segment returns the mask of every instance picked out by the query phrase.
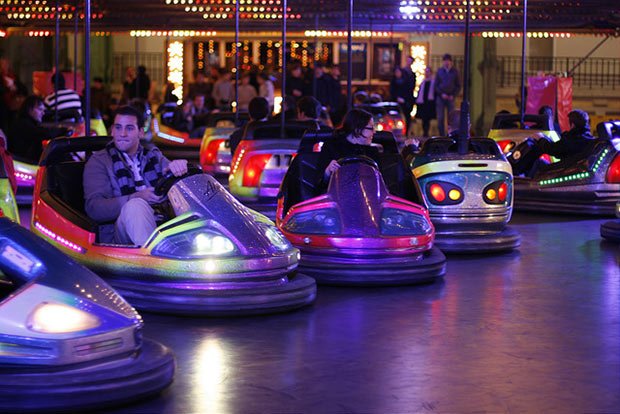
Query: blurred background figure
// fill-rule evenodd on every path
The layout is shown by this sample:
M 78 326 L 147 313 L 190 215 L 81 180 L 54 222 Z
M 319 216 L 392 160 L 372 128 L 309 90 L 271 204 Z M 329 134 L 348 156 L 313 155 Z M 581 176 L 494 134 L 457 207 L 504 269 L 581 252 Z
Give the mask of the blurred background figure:
M 56 120 L 56 112 L 58 115 L 58 121 L 78 122 L 82 116 L 82 106 L 81 99 L 75 90 L 66 88 L 65 83 L 65 79 L 62 73 L 54 73 L 50 79 L 52 85 L 55 91 L 47 96 L 44 101 L 46 112 L 44 116 L 48 120 Z
M 64 135 L 69 131 L 65 128 L 47 128 L 42 125 L 42 121 L 45 108 L 43 100 L 34 94 L 26 98 L 20 110 L 18 117 L 12 125 L 9 131 L 8 137 L 9 145 L 9 151 L 16 156 L 34 162 L 38 162 L 42 152 L 42 141 L 62 135 Z
M 111 98 L 109 93 L 106 90 L 105 86 L 101 77 L 94 77 L 93 80 L 90 91 L 91 95 L 91 110 L 95 111 L 102 117 L 102 119 L 108 108 L 109 102 Z
M 137 98 L 141 99 L 148 102 L 151 83 L 150 79 L 146 72 L 146 67 L 141 64 L 138 68 L 137 74 L 135 78 L 130 85 L 129 91 L 129 95 L 130 99 Z
M 427 137 L 431 135 L 429 133 L 431 120 L 436 118 L 436 106 L 434 93 L 435 89 L 433 71 L 431 67 L 427 66 L 425 70 L 425 76 L 419 88 L 418 95 L 415 100 L 416 108 L 416 113 L 415 118 L 420 119 L 422 122 L 423 136 Z
M 461 89 L 461 85 L 458 72 L 453 66 L 452 56 L 449 54 L 444 54 L 442 59 L 443 63 L 436 74 L 435 81 L 435 92 L 436 108 L 439 133 L 441 136 L 445 136 L 445 122 L 446 112 L 449 113 L 455 109 L 455 99 Z
M 238 87 L 238 95 L 237 110 L 247 112 L 250 101 L 258 95 L 256 90 L 250 82 L 251 78 L 249 73 L 243 73 L 240 79 L 240 83 Z
M 136 71 L 134 67 L 127 67 L 125 73 L 125 79 L 123 82 L 123 90 L 121 99 L 121 103 L 127 103 L 131 99 L 131 95 L 130 90 L 133 83 L 136 78 Z
M 225 111 L 231 111 L 231 105 L 235 98 L 235 93 L 233 85 L 231 81 L 231 73 L 223 68 L 219 71 L 219 76 L 213 87 L 213 99 L 215 103 L 215 108 Z
M 406 122 L 406 130 L 409 131 L 410 125 L 410 115 L 413 108 L 414 101 L 413 92 L 413 84 L 411 83 L 414 78 L 406 74 L 401 67 L 396 66 L 393 71 L 393 76 L 390 82 L 390 99 L 393 101 L 398 103 L 403 111 Z
M 273 82 L 270 77 L 267 73 L 263 72 L 258 75 L 257 79 L 259 86 L 259 96 L 265 98 L 269 104 L 271 109 L 270 108 L 270 113 L 273 112 L 275 96 L 274 95 L 274 86 Z

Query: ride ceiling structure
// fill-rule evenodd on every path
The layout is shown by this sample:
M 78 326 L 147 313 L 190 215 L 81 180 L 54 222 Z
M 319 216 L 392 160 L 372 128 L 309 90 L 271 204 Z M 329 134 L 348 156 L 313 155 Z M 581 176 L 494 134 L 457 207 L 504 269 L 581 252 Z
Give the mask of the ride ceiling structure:
M 162 30 L 208 30 L 229 31 L 234 28 L 235 8 L 238 2 L 242 31 L 278 30 L 284 4 L 287 10 L 287 25 L 290 30 L 306 30 L 319 28 L 323 30 L 346 30 L 350 3 L 353 3 L 353 21 L 355 30 L 379 30 L 397 32 L 462 32 L 464 25 L 465 13 L 468 6 L 468 0 L 290 0 L 286 2 L 278 0 L 91 0 L 91 30 L 120 31 L 139 29 Z M 529 0 L 527 4 L 529 30 L 568 30 L 578 33 L 601 33 L 616 36 L 620 35 L 620 4 L 607 0 Z M 55 10 L 59 10 L 58 17 L 69 30 L 76 13 L 84 19 L 85 0 L 0 0 L 0 27 L 5 30 L 54 28 L 56 20 Z M 489 30 L 518 31 L 523 25 L 523 0 L 471 0 L 471 31 L 476 32 Z

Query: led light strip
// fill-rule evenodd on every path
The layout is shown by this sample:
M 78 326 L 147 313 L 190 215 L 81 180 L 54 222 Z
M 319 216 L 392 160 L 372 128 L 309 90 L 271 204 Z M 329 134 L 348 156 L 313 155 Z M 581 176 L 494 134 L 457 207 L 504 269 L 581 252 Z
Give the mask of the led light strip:
M 38 222 L 35 222 L 35 227 L 45 235 L 51 239 L 57 242 L 66 247 L 83 254 L 87 251 L 87 250 L 78 245 L 58 235 L 45 227 Z
M 552 179 L 545 180 L 541 180 L 538 184 L 540 186 L 556 184 L 570 181 L 579 180 L 591 177 L 600 167 L 609 150 L 610 149 L 606 148 L 601 155 L 597 160 L 593 166 L 590 172 L 588 171 L 567 176 L 559 177 Z

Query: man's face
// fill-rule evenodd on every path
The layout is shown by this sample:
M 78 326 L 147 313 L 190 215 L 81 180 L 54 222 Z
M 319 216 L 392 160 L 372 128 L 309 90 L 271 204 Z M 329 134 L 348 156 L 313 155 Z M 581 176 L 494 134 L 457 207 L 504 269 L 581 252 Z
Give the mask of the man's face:
M 139 142 L 143 135 L 143 130 L 138 126 L 138 122 L 136 117 L 132 115 L 116 115 L 112 128 L 112 135 L 114 143 L 117 149 L 131 155 L 135 154 L 139 146 Z
M 443 65 L 446 70 L 450 70 L 452 68 L 453 64 L 453 62 L 451 60 L 447 59 L 443 61 Z
M 196 95 L 193 100 L 194 106 L 198 109 L 203 109 L 205 104 L 205 96 L 201 95 Z

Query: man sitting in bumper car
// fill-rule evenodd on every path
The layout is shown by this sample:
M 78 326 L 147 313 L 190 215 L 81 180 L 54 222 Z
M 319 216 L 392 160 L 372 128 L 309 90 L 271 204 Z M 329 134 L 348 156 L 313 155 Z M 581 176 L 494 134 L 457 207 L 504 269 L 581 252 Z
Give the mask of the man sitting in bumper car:
M 514 174 L 519 175 L 524 174 L 532 178 L 539 170 L 546 168 L 544 167 L 549 163 L 539 158 L 544 154 L 563 160 L 574 157 L 578 157 L 583 153 L 588 150 L 593 142 L 594 138 L 590 132 L 590 128 L 589 117 L 586 111 L 579 110 L 572 110 L 568 116 L 570 129 L 561 134 L 561 140 L 554 142 L 544 137 L 536 141 L 529 139 L 520 144 L 508 158 L 513 167 Z
M 187 173 L 187 160 L 168 161 L 157 148 L 146 149 L 140 145 L 140 140 L 144 134 L 142 116 L 134 107 L 124 106 L 117 110 L 111 130 L 113 139 L 104 150 L 95 152 L 86 163 L 83 180 L 84 184 L 85 206 L 87 215 L 98 223 L 107 223 L 114 222 L 114 226 L 100 226 L 100 237 L 102 242 L 113 242 L 121 244 L 143 245 L 156 227 L 156 215 L 152 206 L 162 201 L 160 196 L 156 195 L 153 187 L 168 170 L 177 177 Z

